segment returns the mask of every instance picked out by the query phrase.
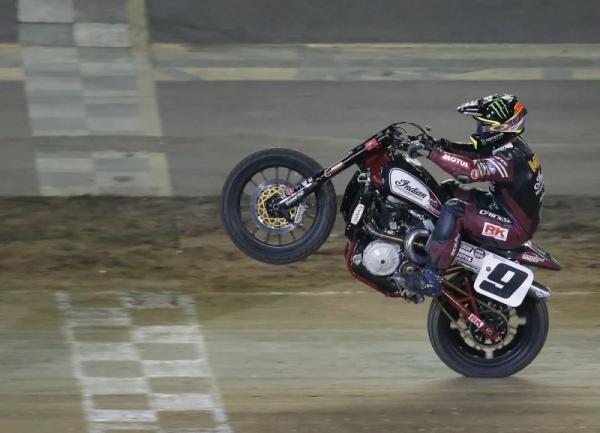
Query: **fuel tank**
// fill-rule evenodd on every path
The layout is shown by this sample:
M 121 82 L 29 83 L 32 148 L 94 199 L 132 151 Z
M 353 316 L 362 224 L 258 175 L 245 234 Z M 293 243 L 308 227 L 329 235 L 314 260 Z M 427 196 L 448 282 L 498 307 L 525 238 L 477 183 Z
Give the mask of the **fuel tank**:
M 437 218 L 441 212 L 443 195 L 440 186 L 432 176 L 419 164 L 412 163 L 403 159 L 397 159 L 384 166 L 382 170 L 383 190 L 385 194 L 389 194 L 418 206 Z

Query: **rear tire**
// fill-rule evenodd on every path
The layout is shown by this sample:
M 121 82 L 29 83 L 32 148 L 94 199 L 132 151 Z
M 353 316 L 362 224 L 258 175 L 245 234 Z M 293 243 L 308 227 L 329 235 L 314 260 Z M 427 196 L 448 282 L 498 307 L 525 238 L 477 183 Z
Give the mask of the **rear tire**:
M 526 297 L 522 304 L 516 309 L 518 316 L 524 318 L 527 322 L 517 327 L 517 332 L 512 340 L 498 355 L 491 359 L 486 359 L 483 353 L 477 357 L 477 351 L 468 345 L 462 337 L 457 329 L 452 329 L 450 319 L 446 316 L 437 302 L 433 301 L 430 306 L 428 318 L 428 332 L 433 349 L 441 360 L 451 369 L 464 376 L 482 378 L 495 378 L 511 376 L 529 365 L 537 356 L 544 345 L 548 333 L 549 321 L 546 303 L 542 300 Z M 452 310 L 447 305 L 441 304 L 452 314 Z
M 321 166 L 311 158 L 299 152 L 289 149 L 273 148 L 254 153 L 243 160 L 234 168 L 226 180 L 222 190 L 221 207 L 223 224 L 230 238 L 239 249 L 252 258 L 270 264 L 285 264 L 301 260 L 316 252 L 329 236 L 335 222 L 337 205 L 335 191 L 330 181 L 326 183 L 313 193 L 316 200 L 316 214 L 313 222 L 297 240 L 281 246 L 271 245 L 255 237 L 248 229 L 247 224 L 242 217 L 241 202 L 244 189 L 256 174 L 276 167 L 291 170 L 305 178 L 312 176 L 321 170 Z

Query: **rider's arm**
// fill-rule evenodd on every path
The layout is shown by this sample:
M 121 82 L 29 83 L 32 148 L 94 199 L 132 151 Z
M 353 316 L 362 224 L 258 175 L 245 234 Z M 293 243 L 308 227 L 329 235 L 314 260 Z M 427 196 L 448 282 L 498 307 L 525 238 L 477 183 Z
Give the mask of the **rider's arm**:
M 473 145 L 469 143 L 453 142 L 447 139 L 443 138 L 438 141 L 438 142 L 443 150 L 453 153 L 461 155 L 471 159 L 476 159 L 478 155 L 475 151 L 474 153 Z
M 486 158 L 472 159 L 462 155 L 448 152 L 440 149 L 435 149 L 430 152 L 429 159 L 445 171 L 460 180 L 467 180 L 473 182 L 485 181 L 496 182 L 507 182 L 512 180 L 514 168 L 512 159 L 508 159 L 502 156 L 493 156 Z

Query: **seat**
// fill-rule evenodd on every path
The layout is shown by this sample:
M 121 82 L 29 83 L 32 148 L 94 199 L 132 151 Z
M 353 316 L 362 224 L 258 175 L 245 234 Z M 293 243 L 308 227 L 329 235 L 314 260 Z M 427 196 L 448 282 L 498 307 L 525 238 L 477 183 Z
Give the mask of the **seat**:
M 550 254 L 530 240 L 523 244 L 514 248 L 508 249 L 503 249 L 496 247 L 482 246 L 488 251 L 510 260 L 515 260 L 521 263 L 529 265 L 541 267 L 552 270 L 558 270 L 562 269 L 562 265 Z

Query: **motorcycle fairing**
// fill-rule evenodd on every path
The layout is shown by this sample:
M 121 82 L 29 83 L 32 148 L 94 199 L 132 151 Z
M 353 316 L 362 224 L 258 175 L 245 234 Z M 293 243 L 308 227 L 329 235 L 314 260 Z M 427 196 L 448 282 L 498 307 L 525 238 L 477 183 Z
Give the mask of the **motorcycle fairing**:
M 359 189 L 358 177 L 361 172 L 357 170 L 353 175 L 351 179 L 347 185 L 343 196 L 340 208 L 344 221 L 348 222 L 354 206 Z
M 488 247 L 485 248 L 499 255 L 529 266 L 534 266 L 557 271 L 561 270 L 562 266 L 559 261 L 532 241 L 527 241 L 527 242 L 515 248 L 506 250 Z
M 486 287 L 482 290 L 477 290 L 477 281 L 476 284 L 476 291 L 508 305 L 512 305 L 508 301 L 513 302 L 523 302 L 521 296 L 526 292 L 539 298 L 546 298 L 550 296 L 550 290 L 533 280 L 533 274 L 530 270 L 514 261 L 514 259 L 505 254 L 500 254 L 501 251 L 508 252 L 512 250 L 501 250 L 486 248 L 462 240 L 454 263 L 460 265 L 464 268 L 473 272 L 481 283 L 481 278 L 487 278 L 488 274 L 493 273 L 495 265 L 504 263 L 503 268 L 497 270 L 495 274 L 491 276 L 491 280 L 486 283 L 488 290 L 492 286 L 492 293 L 486 293 Z M 517 274 L 525 275 L 527 278 L 519 283 Z M 493 258 L 494 267 L 485 263 Z M 495 294 L 492 285 L 495 285 L 500 292 Z M 522 290 L 517 295 L 513 297 L 518 290 Z M 490 268 L 482 274 L 484 268 Z M 525 284 L 529 289 L 524 289 Z M 514 291 L 506 289 L 514 289 Z
M 524 264 L 535 266 L 557 271 L 562 269 L 562 266 L 559 261 L 532 241 L 528 241 L 520 247 L 523 249 L 516 258 L 517 261 Z

